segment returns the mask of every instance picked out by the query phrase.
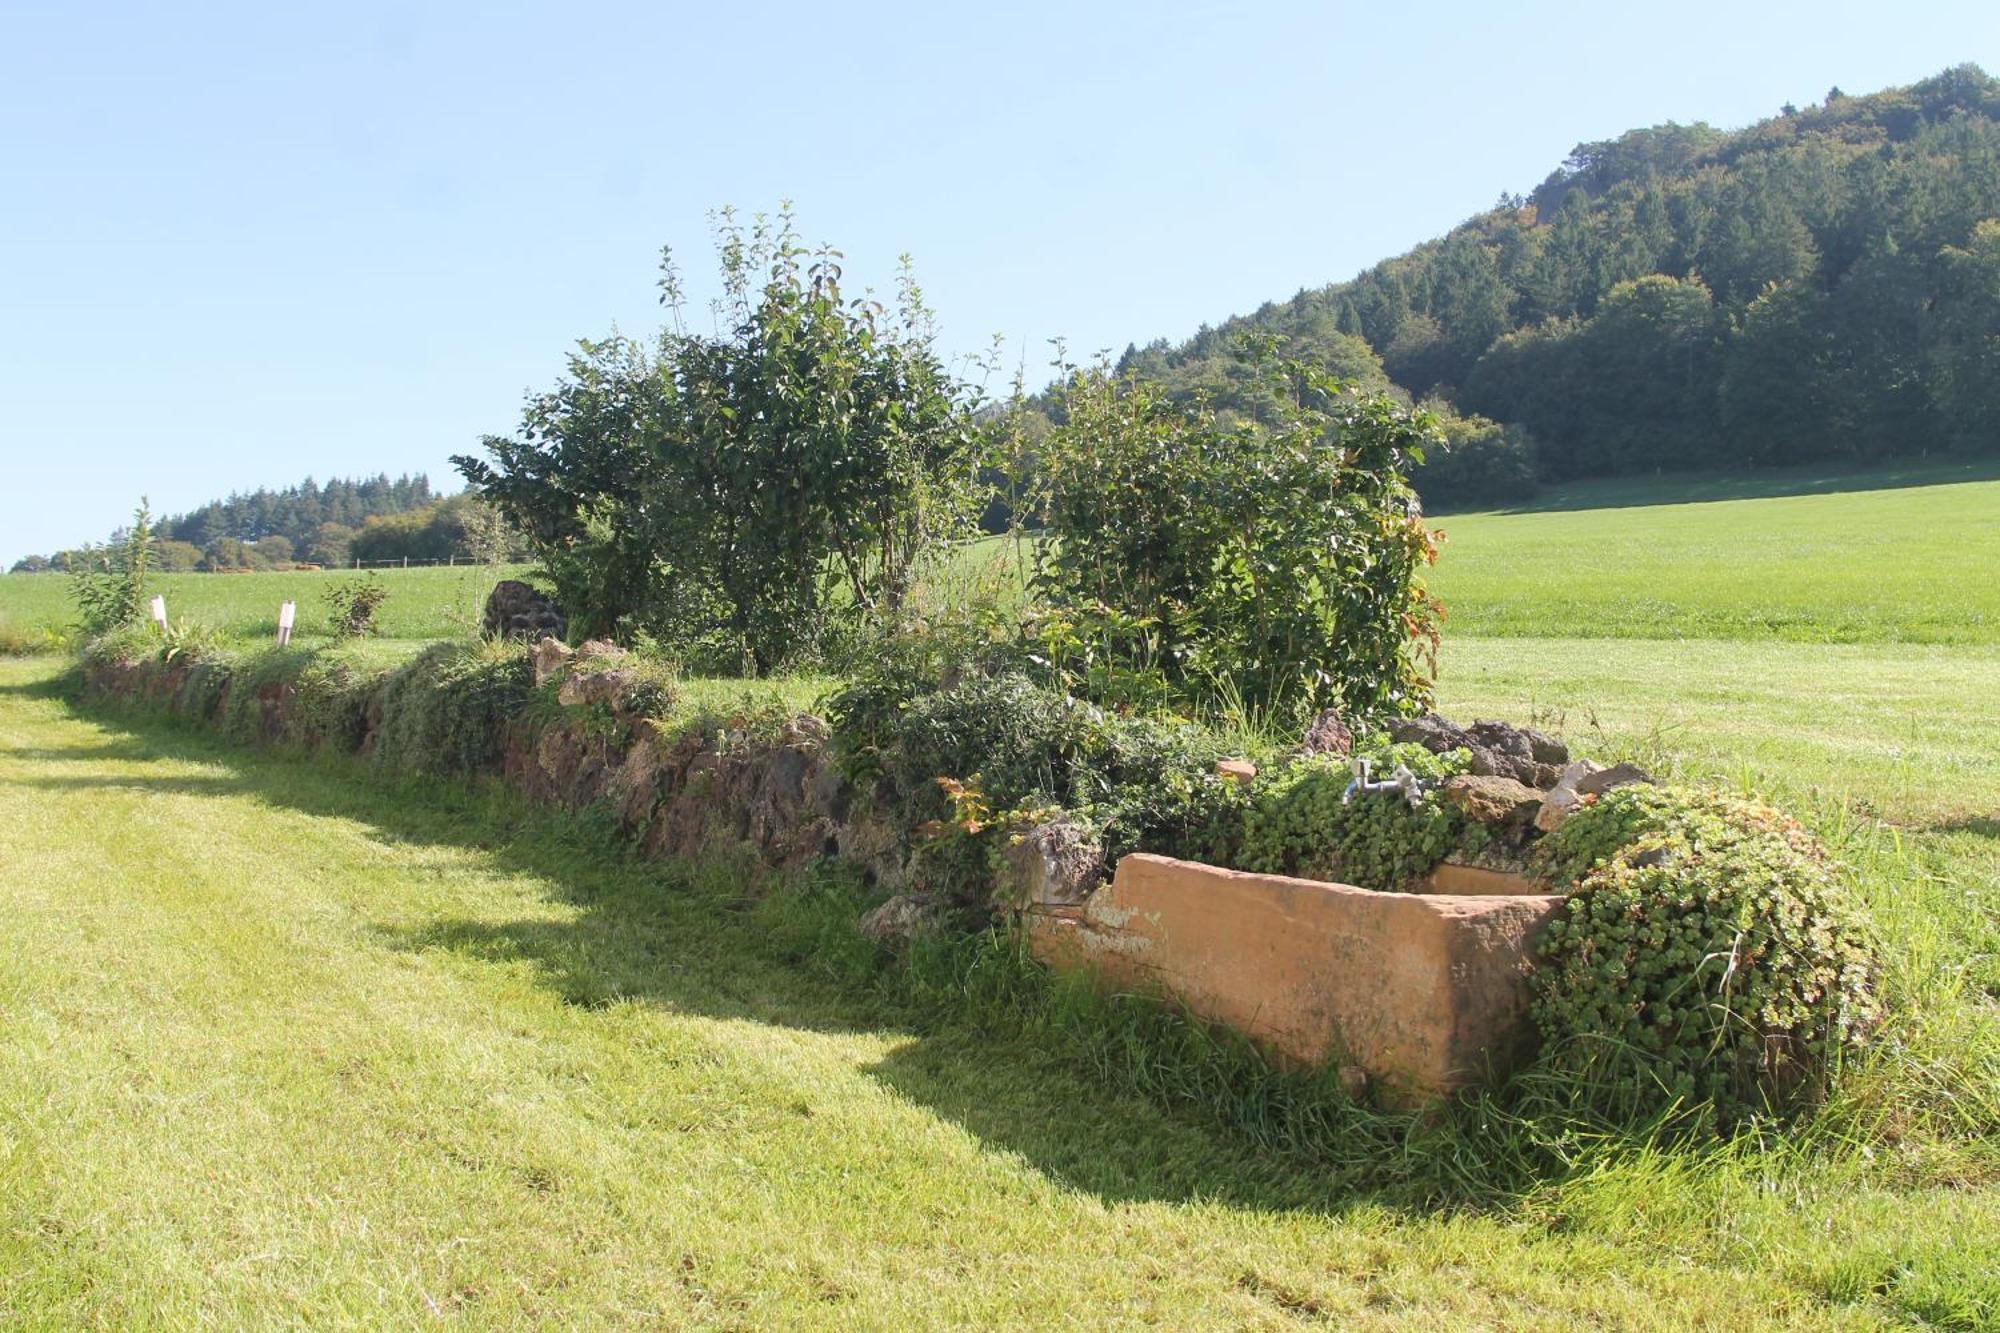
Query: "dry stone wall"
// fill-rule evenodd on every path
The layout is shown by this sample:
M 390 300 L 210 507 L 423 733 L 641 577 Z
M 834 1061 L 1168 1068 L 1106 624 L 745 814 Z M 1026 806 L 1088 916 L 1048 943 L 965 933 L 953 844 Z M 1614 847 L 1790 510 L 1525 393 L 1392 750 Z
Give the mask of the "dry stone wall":
M 1060 818 L 1012 839 L 996 871 L 995 904 L 1017 915 L 1036 954 L 1053 967 L 1087 969 L 1103 983 L 1155 995 L 1248 1033 L 1289 1063 L 1340 1063 L 1345 1078 L 1396 1105 L 1431 1099 L 1512 1068 L 1535 1045 L 1527 1001 L 1534 940 L 1561 900 L 1512 875 L 1459 869 L 1421 896 L 1241 872 L 1135 853 L 1112 868 L 1089 830 Z M 927 888 L 907 836 L 890 822 L 888 793 L 862 789 L 835 763 L 826 722 L 805 713 L 780 720 L 719 719 L 674 731 L 634 712 L 642 674 L 615 645 L 591 643 L 573 651 L 550 639 L 530 651 L 532 681 L 559 706 L 527 709 L 509 720 L 490 773 L 545 806 L 609 809 L 651 857 L 737 856 L 780 873 L 832 856 L 858 864 L 893 894 L 861 923 L 866 933 L 891 941 L 938 927 L 951 905 Z M 1522 780 L 1543 779 L 1565 800 L 1594 772 L 1556 767 L 1565 757 L 1536 738 L 1489 728 L 1474 735 L 1432 719 L 1411 726 L 1409 737 L 1431 745 L 1474 744 L 1487 772 L 1452 782 L 1444 797 L 1495 828 L 1529 836 L 1552 794 Z M 229 715 L 247 719 L 250 741 L 300 740 L 297 686 L 238 673 L 213 692 L 190 688 L 198 663 L 90 664 L 86 688 L 94 698 L 143 699 L 214 724 Z M 369 700 L 349 749 L 374 754 L 383 729 L 380 689 Z M 1317 743 L 1336 752 L 1348 740 L 1334 718 L 1315 725 Z M 254 689 L 249 705 L 230 696 Z

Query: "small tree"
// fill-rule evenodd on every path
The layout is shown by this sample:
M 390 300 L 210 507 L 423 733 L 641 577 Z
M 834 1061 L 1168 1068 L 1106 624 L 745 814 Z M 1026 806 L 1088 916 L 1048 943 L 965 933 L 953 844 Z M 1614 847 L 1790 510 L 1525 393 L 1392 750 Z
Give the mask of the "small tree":
M 929 312 L 905 266 L 895 309 L 843 296 L 839 252 L 802 246 L 787 210 L 744 229 L 726 212 L 717 227 L 725 296 L 716 309 L 723 333 L 697 336 L 680 329 L 680 284 L 670 262 L 663 267 L 662 292 L 676 323 L 651 349 L 624 338 L 583 344 L 557 388 L 530 401 L 519 438 L 487 438 L 491 460 L 454 458 L 467 480 L 526 532 L 578 634 L 620 633 L 643 627 L 684 652 L 717 646 L 761 672 L 813 648 L 831 622 L 895 613 L 923 563 L 974 526 L 982 446 L 971 419 L 972 395 L 949 375 L 934 352 Z
M 512 542 L 512 536 L 506 518 L 495 505 L 479 499 L 473 499 L 464 505 L 461 517 L 465 547 L 478 562 L 495 567 L 506 562 Z
M 144 619 L 147 602 L 147 575 L 152 555 L 153 527 L 149 503 L 143 496 L 129 527 L 114 535 L 112 542 L 104 546 L 87 546 L 73 554 L 69 564 L 72 596 L 78 608 L 78 622 L 84 638 L 92 638 Z
M 336 638 L 347 639 L 371 636 L 377 633 L 377 611 L 389 592 L 378 576 L 369 574 L 336 583 L 325 590 L 323 597 L 329 608 L 332 632 Z
M 1049 537 L 1038 549 L 1035 585 L 1055 614 L 1045 642 L 1096 672 L 1129 673 L 1120 691 L 1147 685 L 1196 699 L 1220 690 L 1254 706 L 1339 707 L 1358 717 L 1405 710 L 1426 698 L 1439 609 L 1415 578 L 1437 549 L 1406 476 L 1438 440 L 1434 419 L 1381 396 L 1366 396 L 1310 364 L 1255 359 L 1274 405 L 1267 423 L 1225 419 L 1201 400 L 1179 405 L 1142 381 L 1118 381 L 1103 367 L 1070 370 L 1058 393 L 1062 420 L 1043 444 L 1036 497 Z

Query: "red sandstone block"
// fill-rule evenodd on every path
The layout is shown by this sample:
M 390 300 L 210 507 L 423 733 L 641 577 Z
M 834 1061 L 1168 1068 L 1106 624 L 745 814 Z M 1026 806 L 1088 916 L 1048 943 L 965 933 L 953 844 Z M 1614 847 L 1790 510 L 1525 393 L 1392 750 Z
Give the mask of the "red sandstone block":
M 1315 1066 L 1332 1062 L 1366 1071 L 1386 1105 L 1414 1106 L 1505 1073 L 1532 1052 L 1536 1040 L 1528 1015 L 1534 940 L 1564 901 L 1558 894 L 1480 895 L 1385 893 L 1339 884 L 1241 872 L 1137 853 L 1121 860 L 1113 881 L 1094 892 L 1074 918 L 1030 915 L 1026 920 L 1034 954 L 1059 970 L 1086 967 L 1109 984 L 1175 999 L 1197 1014 L 1251 1035 L 1281 1060 Z

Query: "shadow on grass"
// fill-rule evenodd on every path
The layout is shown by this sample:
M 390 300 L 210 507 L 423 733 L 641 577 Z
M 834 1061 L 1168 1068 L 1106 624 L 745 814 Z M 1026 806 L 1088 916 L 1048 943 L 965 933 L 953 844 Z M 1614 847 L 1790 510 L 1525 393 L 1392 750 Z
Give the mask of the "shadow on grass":
M 39 700 L 58 700 L 73 697 L 75 680 L 68 672 L 39 672 L 30 679 L 19 681 L 0 681 L 0 696 Z M 11 661 L 0 661 L 0 666 L 34 664 L 42 659 L 11 659 Z
M 740 866 L 643 861 L 590 818 L 536 810 L 502 788 L 384 776 L 354 760 L 239 750 L 169 720 L 121 715 L 102 743 L 19 752 L 56 770 L 29 785 L 70 792 L 112 787 L 200 797 L 239 796 L 314 815 L 360 822 L 385 841 L 476 850 L 493 870 L 534 876 L 549 896 L 582 909 L 570 920 L 441 919 L 380 934 L 390 947 L 531 967 L 542 983 L 567 1003 L 588 1007 L 636 1001 L 684 1013 L 835 1034 L 865 1032 L 909 1035 L 864 1072 L 895 1094 L 959 1124 L 991 1149 L 1016 1154 L 1053 1180 L 1108 1202 L 1213 1200 L 1246 1207 L 1338 1213 L 1359 1207 L 1420 1211 L 1390 1173 L 1371 1170 L 1365 1184 L 1331 1170 L 1323 1161 L 1260 1149 L 1198 1106 L 1170 1109 L 1100 1081 L 1073 1058 L 1017 1037 L 994 1039 L 918 1011 L 882 991 L 840 982 L 811 956 L 785 958 L 767 942 L 753 876 Z M 72 765 L 138 760 L 199 761 L 228 771 L 212 776 L 111 776 L 61 771 Z

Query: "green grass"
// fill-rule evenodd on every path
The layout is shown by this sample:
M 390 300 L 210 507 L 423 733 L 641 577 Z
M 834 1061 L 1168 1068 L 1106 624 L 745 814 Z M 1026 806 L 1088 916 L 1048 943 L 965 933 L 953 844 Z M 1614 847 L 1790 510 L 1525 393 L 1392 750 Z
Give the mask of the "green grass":
M 1114 1028 L 1103 1045 L 1049 1028 L 1032 1037 L 876 986 L 787 941 L 786 894 L 754 903 L 739 874 L 628 861 L 592 827 L 530 814 L 496 793 L 384 781 L 364 767 L 240 752 L 154 724 L 108 725 L 76 714 L 51 687 L 51 660 L 0 662 L 0 1323 L 36 1326 L 283 1322 L 875 1327 L 1150 1323 L 1184 1326 L 2000 1327 L 2000 706 L 2000 485 L 1987 470 L 1598 483 L 1546 498 L 1536 513 L 1455 516 L 1435 584 L 1451 605 L 1439 698 L 1446 712 L 1552 724 L 1587 753 L 1765 793 L 1805 816 L 1845 860 L 1879 927 L 1898 1015 L 1805 1136 L 1705 1150 L 1585 1144 L 1567 1166 L 1518 1179 L 1482 1154 L 1509 1145 L 1508 1126 L 1309 1156 L 1273 1151 L 1146 1073 L 1157 1055 Z M 173 613 L 266 638 L 284 596 L 317 616 L 316 574 L 164 579 Z M 386 631 L 398 640 L 463 635 L 494 575 L 487 570 L 391 571 Z M 809 705 L 827 680 L 688 681 L 687 710 Z M 937 595 L 1007 597 L 1019 580 L 1002 545 L 986 542 L 955 559 Z M 0 577 L 0 631 L 63 619 L 64 579 Z M 1424 1181 L 1488 1180 L 1441 1210 Z M 411 646 L 386 640 L 359 651 L 387 663 Z
M 2000 533 L 2000 480 L 1705 502 L 1672 502 L 1685 489 L 1668 488 L 1666 502 L 1636 508 L 1646 493 L 1630 484 L 1596 497 L 1605 507 L 1512 514 L 1471 514 L 1440 520 L 1449 542 L 1428 583 L 1448 606 L 1447 636 L 1772 639 L 1838 643 L 2000 643 Z
M 281 603 L 290 599 L 299 605 L 294 637 L 300 642 L 329 637 L 325 591 L 331 586 L 361 576 L 350 570 L 218 574 L 183 573 L 153 576 L 150 590 L 165 597 L 170 618 L 210 626 L 233 640 L 274 640 Z M 390 590 L 377 615 L 384 639 L 420 641 L 465 636 L 476 631 L 487 595 L 498 578 L 520 576 L 521 567 L 450 566 L 369 571 Z M 47 574 L 0 574 L 0 632 L 31 633 L 72 623 L 75 615 L 65 575 Z
M 51 689 L 51 662 L 0 662 L 0 891 L 9 948 L 0 952 L 0 1320 L 33 1326 L 215 1323 L 831 1325 L 845 1327 L 1162 1323 L 1177 1327 L 1405 1326 L 1862 1327 L 1914 1319 L 1967 1328 L 1994 1317 L 2000 1206 L 1991 1163 L 1918 1136 L 1862 1156 L 1787 1150 L 1616 1154 L 1476 1208 L 1435 1211 L 1246 1144 L 1193 1109 L 1172 1112 L 1106 1085 L 1061 1048 L 992 1037 L 850 988 L 772 948 L 770 924 L 731 873 L 628 861 L 580 828 L 450 785 L 386 785 L 364 768 L 237 751 L 155 725 L 113 727 L 78 716 Z
M 1939 645 L 1808 645 L 1780 642 L 1682 641 L 1447 637 L 1441 657 L 1439 707 L 1451 716 L 1538 720 L 1591 747 L 1632 751 L 1647 765 L 1670 764 L 1710 779 L 1758 784 L 1815 805 L 1844 801 L 1905 826 L 1938 827 L 2000 815 L 2000 654 L 1983 647 Z
M 1449 636 L 1765 639 L 1837 643 L 2000 644 L 2000 580 L 1981 575 L 2000 566 L 2000 464 L 1963 463 L 1856 472 L 1823 469 L 1580 483 L 1549 493 L 1526 512 L 1463 514 L 1438 519 L 1449 540 L 1429 583 L 1449 607 Z M 213 626 L 235 639 L 269 639 L 283 599 L 299 602 L 301 640 L 323 633 L 323 589 L 351 571 L 231 575 L 169 574 L 155 580 L 173 615 Z M 380 571 L 391 592 L 380 613 L 384 638 L 415 640 L 462 636 L 473 627 L 494 579 L 521 571 L 463 567 Z M 0 575 L 0 649 L 37 649 L 42 629 L 71 620 L 67 580 L 60 575 Z M 929 594 L 941 600 L 981 598 L 1005 606 L 1019 597 L 1020 553 L 1005 540 L 991 539 L 965 547 L 933 579 Z

